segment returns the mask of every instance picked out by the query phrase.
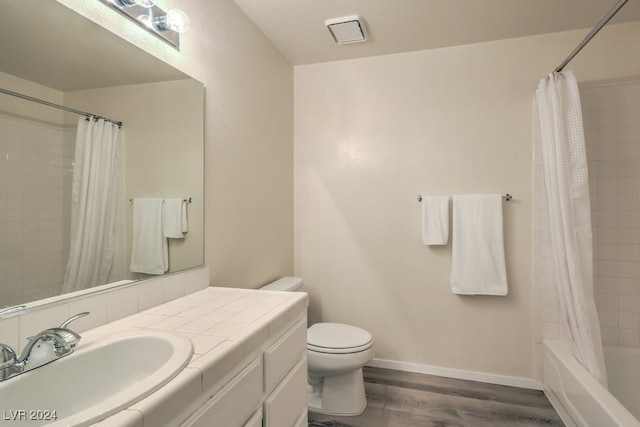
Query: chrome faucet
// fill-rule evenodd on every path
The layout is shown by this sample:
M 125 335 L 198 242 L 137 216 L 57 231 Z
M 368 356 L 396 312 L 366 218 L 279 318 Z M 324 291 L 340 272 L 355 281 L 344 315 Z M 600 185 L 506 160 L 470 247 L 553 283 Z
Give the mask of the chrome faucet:
M 72 353 L 81 338 L 79 334 L 67 328 L 70 323 L 79 318 L 88 315 L 90 312 L 84 312 L 76 315 L 63 322 L 60 327 L 56 327 L 45 330 L 28 339 L 29 342 L 21 353 L 17 358 L 15 351 L 9 346 L 0 343 L 0 382 L 12 377 L 37 368 Z

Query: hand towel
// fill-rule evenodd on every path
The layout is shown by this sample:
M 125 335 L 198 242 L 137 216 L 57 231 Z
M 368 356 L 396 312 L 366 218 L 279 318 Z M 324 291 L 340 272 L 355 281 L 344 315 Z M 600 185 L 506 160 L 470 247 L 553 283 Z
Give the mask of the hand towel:
M 163 223 L 163 228 L 164 236 L 168 238 L 184 238 L 184 233 L 188 231 L 186 201 L 181 198 L 176 198 L 174 199 L 168 198 L 164 200 Z
M 502 198 L 500 194 L 478 195 L 453 196 L 453 231 L 451 277 L 451 289 L 455 294 L 478 295 L 507 295 L 507 283 L 504 251 L 503 232 Z
M 425 245 L 445 245 L 448 243 L 449 235 L 449 196 L 429 196 L 422 199 L 422 240 Z
M 131 264 L 130 268 L 132 272 L 137 272 L 156 275 L 164 274 L 168 269 L 168 245 L 163 233 L 163 220 L 162 222 L 164 200 L 161 198 L 137 198 L 133 200 L 133 238 Z

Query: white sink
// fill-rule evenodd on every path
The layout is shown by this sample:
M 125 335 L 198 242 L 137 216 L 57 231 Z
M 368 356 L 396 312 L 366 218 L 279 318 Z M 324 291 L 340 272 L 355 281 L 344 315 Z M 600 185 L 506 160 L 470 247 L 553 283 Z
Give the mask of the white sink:
M 79 426 L 89 425 L 116 413 L 153 393 L 181 372 L 188 363 L 193 352 L 191 341 L 184 336 L 162 331 L 143 330 L 132 332 L 124 332 L 106 335 L 84 335 L 74 353 L 49 364 L 9 379 L 0 383 L 1 421 L 22 426 L 54 425 Z

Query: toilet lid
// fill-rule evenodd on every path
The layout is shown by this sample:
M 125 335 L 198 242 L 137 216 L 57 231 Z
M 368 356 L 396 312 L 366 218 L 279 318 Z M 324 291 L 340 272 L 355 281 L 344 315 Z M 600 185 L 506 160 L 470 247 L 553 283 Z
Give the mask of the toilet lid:
M 354 326 L 336 323 L 318 323 L 311 326 L 307 332 L 307 348 L 312 351 L 327 353 L 353 353 L 366 350 L 372 346 L 372 336 L 368 331 Z

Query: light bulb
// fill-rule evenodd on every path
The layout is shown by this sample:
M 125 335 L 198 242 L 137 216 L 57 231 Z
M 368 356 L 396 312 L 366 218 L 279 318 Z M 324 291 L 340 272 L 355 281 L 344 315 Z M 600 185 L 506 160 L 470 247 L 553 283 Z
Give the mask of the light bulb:
M 188 31 L 190 24 L 189 19 L 185 12 L 181 10 L 177 9 L 172 9 L 167 12 L 165 19 L 165 25 L 170 29 L 179 33 L 183 33 Z

